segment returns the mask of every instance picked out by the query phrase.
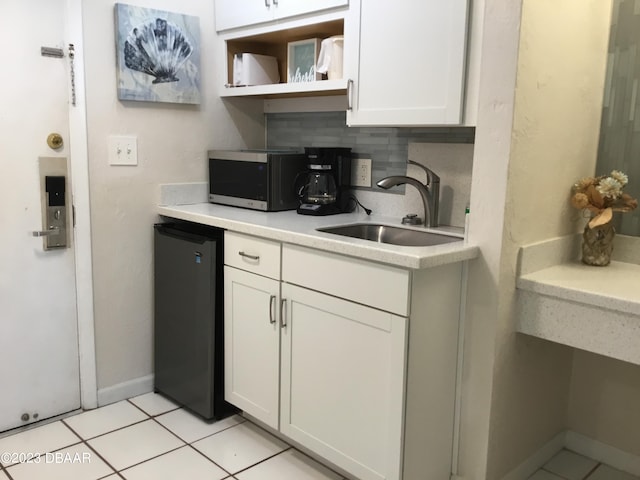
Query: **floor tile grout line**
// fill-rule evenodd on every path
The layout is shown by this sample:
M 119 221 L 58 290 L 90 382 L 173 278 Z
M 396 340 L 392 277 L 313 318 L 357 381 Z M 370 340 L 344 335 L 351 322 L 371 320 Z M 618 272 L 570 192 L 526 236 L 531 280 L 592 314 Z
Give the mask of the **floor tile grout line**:
M 103 457 L 84 440 L 80 438 L 80 441 L 72 444 L 55 449 L 44 453 L 54 453 L 59 452 L 62 450 L 80 445 L 84 445 L 93 453 L 104 462 L 106 466 L 112 470 L 108 474 L 99 478 L 105 478 L 118 472 L 104 457 Z M 13 480 L 13 477 L 6 468 L 5 471 L 10 480 Z M 14 467 L 20 463 L 16 463 L 7 468 Z M 73 433 L 77 435 L 74 431 Z
M 301 451 L 289 444 L 285 441 L 274 435 L 265 428 L 260 425 L 249 420 L 243 417 L 240 418 L 244 418 L 245 422 L 255 426 L 262 430 L 262 431 L 275 438 L 286 445 L 286 448 L 281 451 L 262 460 L 252 465 L 233 473 L 235 475 L 246 471 L 256 466 L 288 451 L 292 450 L 297 451 L 307 457 L 313 461 L 318 463 L 340 477 L 343 476 L 326 465 L 318 461 Z
M 65 422 L 62 420 L 61 419 L 61 423 L 70 431 L 81 441 L 83 441 L 84 440 L 82 436 L 81 436 L 72 428 Z
M 544 465 L 543 467 L 542 467 L 538 470 L 542 470 L 546 472 L 561 478 L 564 480 L 572 480 L 556 472 L 549 470 L 546 469 Z
M 169 430 L 169 432 L 184 444 L 160 454 L 119 470 L 117 469 L 103 458 L 97 451 L 88 444 L 88 441 L 93 440 L 117 431 L 149 421 L 153 421 L 158 424 L 154 417 L 149 416 L 146 412 L 143 411 L 148 418 L 139 422 L 136 422 L 130 425 L 87 439 L 88 440 L 82 439 L 82 443 L 84 443 L 92 450 L 116 473 L 122 478 L 120 472 L 154 459 L 177 450 L 189 444 Z M 67 425 L 77 436 L 78 434 Z
M 285 449 L 259 461 L 249 466 L 235 472 L 231 475 L 236 475 L 245 472 L 250 469 L 256 467 L 261 464 L 282 454 L 292 449 L 294 447 L 288 446 L 289 447 Z
M 146 459 L 137 463 L 127 466 L 118 470 L 114 469 L 117 473 L 124 472 L 124 471 L 140 465 L 156 459 L 170 453 L 172 453 L 180 449 L 188 446 L 188 444 L 184 444 L 179 446 L 171 449 L 167 451 Z
M 81 439 L 81 443 L 83 444 L 99 458 L 111 469 L 113 473 L 117 473 L 117 469 L 105 458 L 94 448 L 88 443 L 88 439 L 83 438 L 74 430 L 68 425 L 66 426 L 77 436 Z M 63 448 L 68 448 L 67 446 Z
M 189 447 L 200 455 L 207 459 L 207 460 L 215 465 L 223 471 L 229 475 L 229 477 L 224 477 L 225 479 L 228 478 L 232 478 L 233 474 L 210 458 L 191 444 L 188 444 L 188 448 Z
M 222 432 L 238 426 L 247 421 L 244 419 L 240 422 L 236 424 L 232 425 L 208 435 L 194 440 L 190 442 L 184 439 L 177 434 L 168 427 L 164 425 L 158 420 L 154 417 L 152 417 L 152 420 L 156 421 L 158 424 L 183 441 L 188 444 L 191 444 L 205 439 L 215 435 Z
M 127 401 L 140 410 L 152 419 L 175 411 L 178 410 L 182 409 L 182 407 L 178 405 L 173 408 L 170 409 L 156 414 L 152 414 L 148 412 L 147 412 L 141 407 L 134 403 L 131 399 L 127 399 Z
M 601 462 L 598 462 L 587 474 L 584 478 L 583 480 L 587 480 L 602 464 Z
M 103 480 L 108 478 L 112 476 L 112 475 L 116 475 L 116 476 L 121 479 L 125 478 L 121 476 L 118 472 L 114 471 L 114 472 L 108 474 L 104 476 L 98 478 L 97 480 Z
M 230 475 L 233 474 L 227 470 L 208 457 L 200 451 L 195 447 L 194 448 L 193 443 L 200 441 L 237 426 L 240 425 L 246 421 L 245 419 L 241 422 L 218 431 L 210 435 L 188 442 L 177 434 L 161 423 L 154 417 L 151 419 L 157 422 L 159 425 L 174 435 L 198 453 L 203 456 L 209 461 Z
M 127 402 L 134 407 L 139 410 L 150 418 L 152 418 L 152 416 L 144 410 L 129 399 L 126 399 Z
M 143 461 L 136 464 L 131 465 L 119 470 L 107 461 L 95 448 L 88 444 L 88 440 L 83 440 L 79 442 L 85 445 L 92 451 L 108 466 L 114 471 L 106 476 L 108 476 L 114 473 L 118 474 L 122 479 L 122 477 L 119 473 L 125 470 L 141 464 L 147 461 L 154 459 L 171 452 L 175 451 L 188 445 L 189 444 L 185 444 L 155 456 Z M 94 437 L 89 440 L 92 440 L 99 437 Z M 67 446 L 62 448 L 68 448 Z M 59 449 L 58 451 L 63 449 Z
M 76 432 L 72 430 L 77 435 L 84 441 L 88 441 L 96 439 L 104 436 L 124 429 L 129 427 L 143 423 L 153 419 L 151 417 L 120 427 L 116 428 L 116 429 L 105 432 L 98 435 L 92 436 L 85 439 Z M 71 428 L 68 424 L 67 427 Z
M 14 480 L 12 475 L 7 471 L 9 470 L 4 470 L 5 474 L 9 480 Z
M 46 455 L 48 453 L 55 453 L 67 448 L 73 447 L 81 444 L 85 442 L 80 438 L 75 442 L 55 449 L 51 449 L 50 451 L 41 452 L 37 452 L 38 455 L 43 456 L 41 455 Z M 26 462 L 16 462 L 5 467 L 5 472 L 9 469 Z
M 34 431 L 39 428 L 54 424 L 58 422 L 62 423 L 66 427 L 76 436 L 77 439 L 78 440 L 72 443 L 53 450 L 50 452 L 36 452 L 41 455 L 48 453 L 52 453 L 69 447 L 74 446 L 82 442 L 82 438 L 65 423 L 62 418 L 53 422 L 37 426 L 33 428 L 19 432 L 13 434 L 2 438 L 10 438 L 14 435 L 19 435 L 30 431 Z M 5 466 L 0 462 L 0 472 L 3 471 L 7 472 L 7 469 L 16 465 L 20 464 L 20 462 L 16 462 L 9 465 Z

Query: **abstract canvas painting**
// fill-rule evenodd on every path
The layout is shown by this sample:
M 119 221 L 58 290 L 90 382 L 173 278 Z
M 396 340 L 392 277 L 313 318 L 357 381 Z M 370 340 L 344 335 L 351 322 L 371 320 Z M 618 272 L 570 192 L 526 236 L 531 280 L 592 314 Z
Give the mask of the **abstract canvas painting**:
M 200 104 L 200 37 L 198 17 L 123 4 L 115 4 L 118 95 L 119 100 L 128 100 L 196 104 Z

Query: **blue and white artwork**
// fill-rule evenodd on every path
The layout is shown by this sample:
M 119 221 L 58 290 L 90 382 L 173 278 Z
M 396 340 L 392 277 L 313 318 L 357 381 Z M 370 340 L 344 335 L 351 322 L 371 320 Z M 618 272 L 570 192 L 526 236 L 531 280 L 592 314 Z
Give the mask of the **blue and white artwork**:
M 123 100 L 196 104 L 200 104 L 200 37 L 198 17 L 123 4 L 115 4 L 118 91 L 118 99 Z

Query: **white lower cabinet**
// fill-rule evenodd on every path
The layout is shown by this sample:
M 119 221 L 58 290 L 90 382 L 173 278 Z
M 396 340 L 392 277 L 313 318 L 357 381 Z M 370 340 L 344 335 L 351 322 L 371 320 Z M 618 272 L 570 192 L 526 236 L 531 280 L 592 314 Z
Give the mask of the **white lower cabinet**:
M 414 271 L 287 244 L 277 248 L 274 242 L 229 232 L 225 240 L 225 394 L 228 401 L 289 438 L 294 444 L 305 447 L 351 477 L 361 480 L 441 480 L 450 476 L 453 446 L 455 391 L 461 275 L 461 263 Z
M 274 428 L 278 429 L 279 401 L 279 387 L 280 329 L 276 312 L 280 297 L 279 293 L 280 285 L 279 281 L 226 266 L 224 270 L 225 334 L 225 396 L 227 401 Z
M 400 479 L 406 342 L 407 318 L 402 317 L 285 283 L 282 287 L 282 295 L 286 303 L 286 327 L 282 330 L 281 399 L 280 428 L 281 432 L 362 480 Z

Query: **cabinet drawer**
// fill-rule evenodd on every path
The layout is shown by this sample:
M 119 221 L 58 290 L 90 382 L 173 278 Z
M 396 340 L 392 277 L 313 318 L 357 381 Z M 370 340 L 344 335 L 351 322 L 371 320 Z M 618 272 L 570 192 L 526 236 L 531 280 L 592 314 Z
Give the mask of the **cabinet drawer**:
M 268 240 L 260 238 L 228 231 L 225 232 L 224 261 L 225 265 L 234 267 L 264 276 L 280 280 L 281 243 Z
M 376 308 L 404 316 L 409 316 L 410 271 L 403 269 L 349 257 L 311 249 L 294 245 L 285 244 L 283 248 L 282 277 L 283 281 L 305 287 Z

